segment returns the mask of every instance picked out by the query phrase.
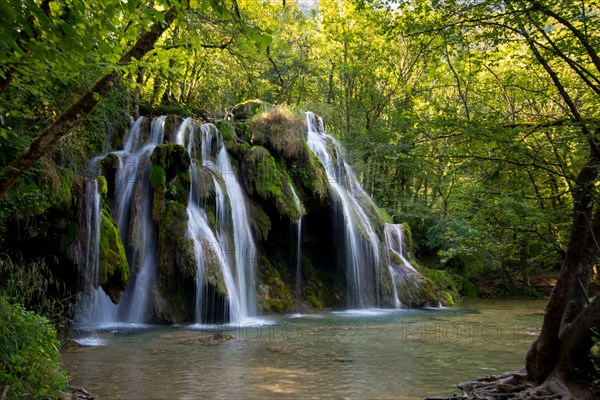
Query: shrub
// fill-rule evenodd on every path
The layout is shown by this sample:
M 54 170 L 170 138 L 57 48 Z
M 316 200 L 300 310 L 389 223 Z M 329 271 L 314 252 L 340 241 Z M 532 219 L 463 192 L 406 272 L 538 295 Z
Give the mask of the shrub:
M 252 141 L 256 144 L 266 147 L 275 153 L 286 158 L 298 158 L 305 155 L 305 149 L 304 145 L 306 132 L 306 123 L 303 118 L 295 114 L 285 107 L 278 107 L 259 115 L 251 121 L 250 130 L 252 134 Z
M 0 296 L 7 298 L 11 302 L 23 304 L 28 309 L 33 310 L 47 318 L 59 329 L 66 329 L 71 311 L 70 298 L 59 300 L 55 294 L 68 295 L 64 283 L 58 279 L 54 277 L 44 258 L 32 260 L 14 259 L 5 254 L 0 254 Z
M 60 343 L 57 338 L 56 331 L 47 319 L 33 312 L 27 310 L 19 304 L 12 304 L 6 297 L 0 297 L 0 387 L 3 392 L 8 384 L 8 398 L 28 397 L 35 398 L 60 398 L 61 392 L 66 388 L 68 381 L 65 373 L 60 370 L 60 356 L 59 349 Z

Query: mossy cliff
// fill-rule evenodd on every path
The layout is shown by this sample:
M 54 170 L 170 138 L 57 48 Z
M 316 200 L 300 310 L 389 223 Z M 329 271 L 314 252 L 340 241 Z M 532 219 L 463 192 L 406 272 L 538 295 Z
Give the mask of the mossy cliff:
M 130 276 L 130 272 L 123 244 L 120 237 L 118 229 L 114 220 L 110 215 L 110 211 L 105 207 L 103 207 L 101 217 L 99 256 L 100 263 L 99 268 L 99 283 L 110 298 L 114 303 L 118 303 L 122 294 L 126 287 Z
M 191 306 L 194 300 L 193 286 L 197 269 L 192 241 L 187 236 L 188 219 L 187 208 L 189 195 L 190 179 L 189 167 L 191 161 L 185 148 L 176 144 L 164 144 L 156 147 L 151 155 L 150 184 L 153 190 L 153 199 L 152 216 L 158 227 L 158 292 L 156 296 L 155 312 L 157 319 L 164 322 L 177 323 L 189 320 Z

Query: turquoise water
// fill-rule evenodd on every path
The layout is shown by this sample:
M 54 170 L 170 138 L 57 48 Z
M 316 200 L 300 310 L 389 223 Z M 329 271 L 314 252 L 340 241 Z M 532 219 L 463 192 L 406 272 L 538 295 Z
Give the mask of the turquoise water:
M 384 310 L 333 312 L 302 316 L 264 317 L 236 325 L 201 327 L 145 327 L 128 324 L 114 326 L 108 330 L 90 326 L 83 332 L 73 332 L 74 338 L 85 337 L 86 343 L 96 345 L 63 353 L 63 361 L 72 378 L 71 385 L 85 388 L 101 399 L 275 399 L 279 398 L 312 399 L 421 399 L 427 396 L 447 396 L 458 392 L 455 384 L 479 377 L 523 368 L 526 351 L 539 332 L 545 302 L 508 300 L 494 301 L 479 301 L 461 303 L 457 308 L 417 310 Z

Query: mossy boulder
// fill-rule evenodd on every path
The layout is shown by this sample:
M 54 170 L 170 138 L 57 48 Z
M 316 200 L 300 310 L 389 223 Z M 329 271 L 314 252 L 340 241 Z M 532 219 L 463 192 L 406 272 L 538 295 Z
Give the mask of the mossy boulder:
M 277 107 L 255 117 L 250 123 L 249 130 L 252 135 L 252 143 L 266 147 L 279 158 L 291 159 L 306 158 L 307 154 L 307 149 L 304 145 L 307 133 L 307 128 L 305 119 L 295 113 L 284 107 Z
M 234 106 L 230 112 L 230 115 L 236 120 L 245 120 L 253 118 L 256 115 L 264 111 L 265 109 L 265 105 L 260 99 L 254 99 L 245 101 Z
M 259 267 L 259 272 L 261 276 L 261 283 L 259 286 L 259 297 L 263 310 L 267 312 L 283 313 L 293 310 L 294 304 L 293 295 L 285 284 L 276 268 L 265 257 L 261 257 Z
M 250 199 L 247 204 L 250 217 L 250 226 L 257 240 L 262 241 L 266 241 L 272 226 L 271 220 L 260 204 Z
M 187 209 L 191 178 L 189 169 L 191 161 L 186 149 L 182 145 L 172 144 L 162 144 L 155 148 L 150 158 L 152 162 L 149 179 L 153 195 L 153 203 L 152 214 L 158 228 L 158 291 L 155 295 L 155 313 L 158 320 L 171 323 L 180 323 L 189 319 L 190 306 L 193 302 L 193 287 L 195 280 L 197 268 L 194 252 L 193 243 L 188 236 L 188 216 Z M 171 129 L 173 136 L 176 132 L 175 123 Z
M 190 174 L 189 169 L 191 161 L 186 149 L 183 146 L 175 144 L 164 144 L 156 147 L 150 157 L 152 164 L 150 172 L 150 183 L 153 189 L 153 219 L 158 222 L 162 217 L 165 207 L 166 201 L 173 200 L 181 204 L 187 205 L 189 195 L 190 181 Z
M 266 148 L 259 146 L 253 146 L 246 154 L 243 161 L 243 169 L 245 172 L 243 176 L 246 189 L 250 195 L 254 195 L 260 199 L 274 204 L 279 214 L 288 217 L 291 221 L 295 221 L 299 219 L 303 213 L 302 207 L 298 209 L 293 196 L 291 184 L 288 178 L 283 165 L 278 166 L 273 157 Z
M 319 200 L 323 203 L 325 199 L 329 197 L 329 182 L 326 171 L 317 156 L 309 149 L 305 141 L 304 145 L 306 153 L 304 157 L 288 161 L 288 169 L 290 176 L 294 182 L 300 185 L 315 198 Z
M 214 122 L 214 124 L 219 131 L 224 142 L 230 142 L 236 139 L 236 135 L 234 126 L 232 122 L 227 120 L 219 120 Z
M 130 276 L 130 272 L 124 248 L 115 222 L 108 211 L 105 207 L 102 211 L 100 233 L 100 260 L 99 283 L 114 303 L 118 303 L 122 294 L 126 287 Z
M 193 290 L 187 289 L 194 286 L 197 268 L 194 251 L 193 242 L 187 237 L 188 223 L 187 205 L 173 200 L 166 200 L 164 210 L 158 223 L 159 246 L 158 251 L 158 267 L 160 304 L 157 302 L 156 312 L 157 316 L 161 321 L 173 323 L 182 323 L 188 318 L 190 304 L 193 304 Z
M 429 279 L 417 272 L 399 265 L 391 265 L 397 275 L 396 284 L 398 296 L 403 306 L 410 307 L 414 307 L 437 306 L 440 302 L 439 292 L 435 284 Z
M 105 178 L 107 184 L 106 189 L 108 198 L 112 198 L 114 193 L 115 187 L 115 179 L 119 168 L 120 160 L 118 156 L 114 153 L 110 153 L 100 160 L 101 173 Z
M 442 305 L 447 307 L 451 307 L 455 305 L 455 302 L 452 296 L 449 292 L 445 291 L 441 291 L 443 292 L 440 292 L 440 298 Z

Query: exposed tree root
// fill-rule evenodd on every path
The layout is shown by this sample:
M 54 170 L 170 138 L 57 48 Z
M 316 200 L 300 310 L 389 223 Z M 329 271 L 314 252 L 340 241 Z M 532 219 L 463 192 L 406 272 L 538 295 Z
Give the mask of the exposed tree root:
M 74 387 L 69 387 L 68 389 L 69 393 L 64 393 L 62 397 L 62 400 L 93 400 L 96 398 L 86 390 L 82 388 Z
M 491 376 L 459 384 L 458 388 L 462 390 L 462 395 L 456 395 L 446 398 L 429 398 L 425 400 L 501 400 L 508 399 L 531 400 L 593 400 L 597 398 L 586 385 L 579 385 L 576 383 L 567 382 L 562 378 L 562 374 L 553 374 L 544 382 L 540 385 L 536 385 L 527 379 L 527 374 L 525 370 L 509 373 L 499 376 Z

